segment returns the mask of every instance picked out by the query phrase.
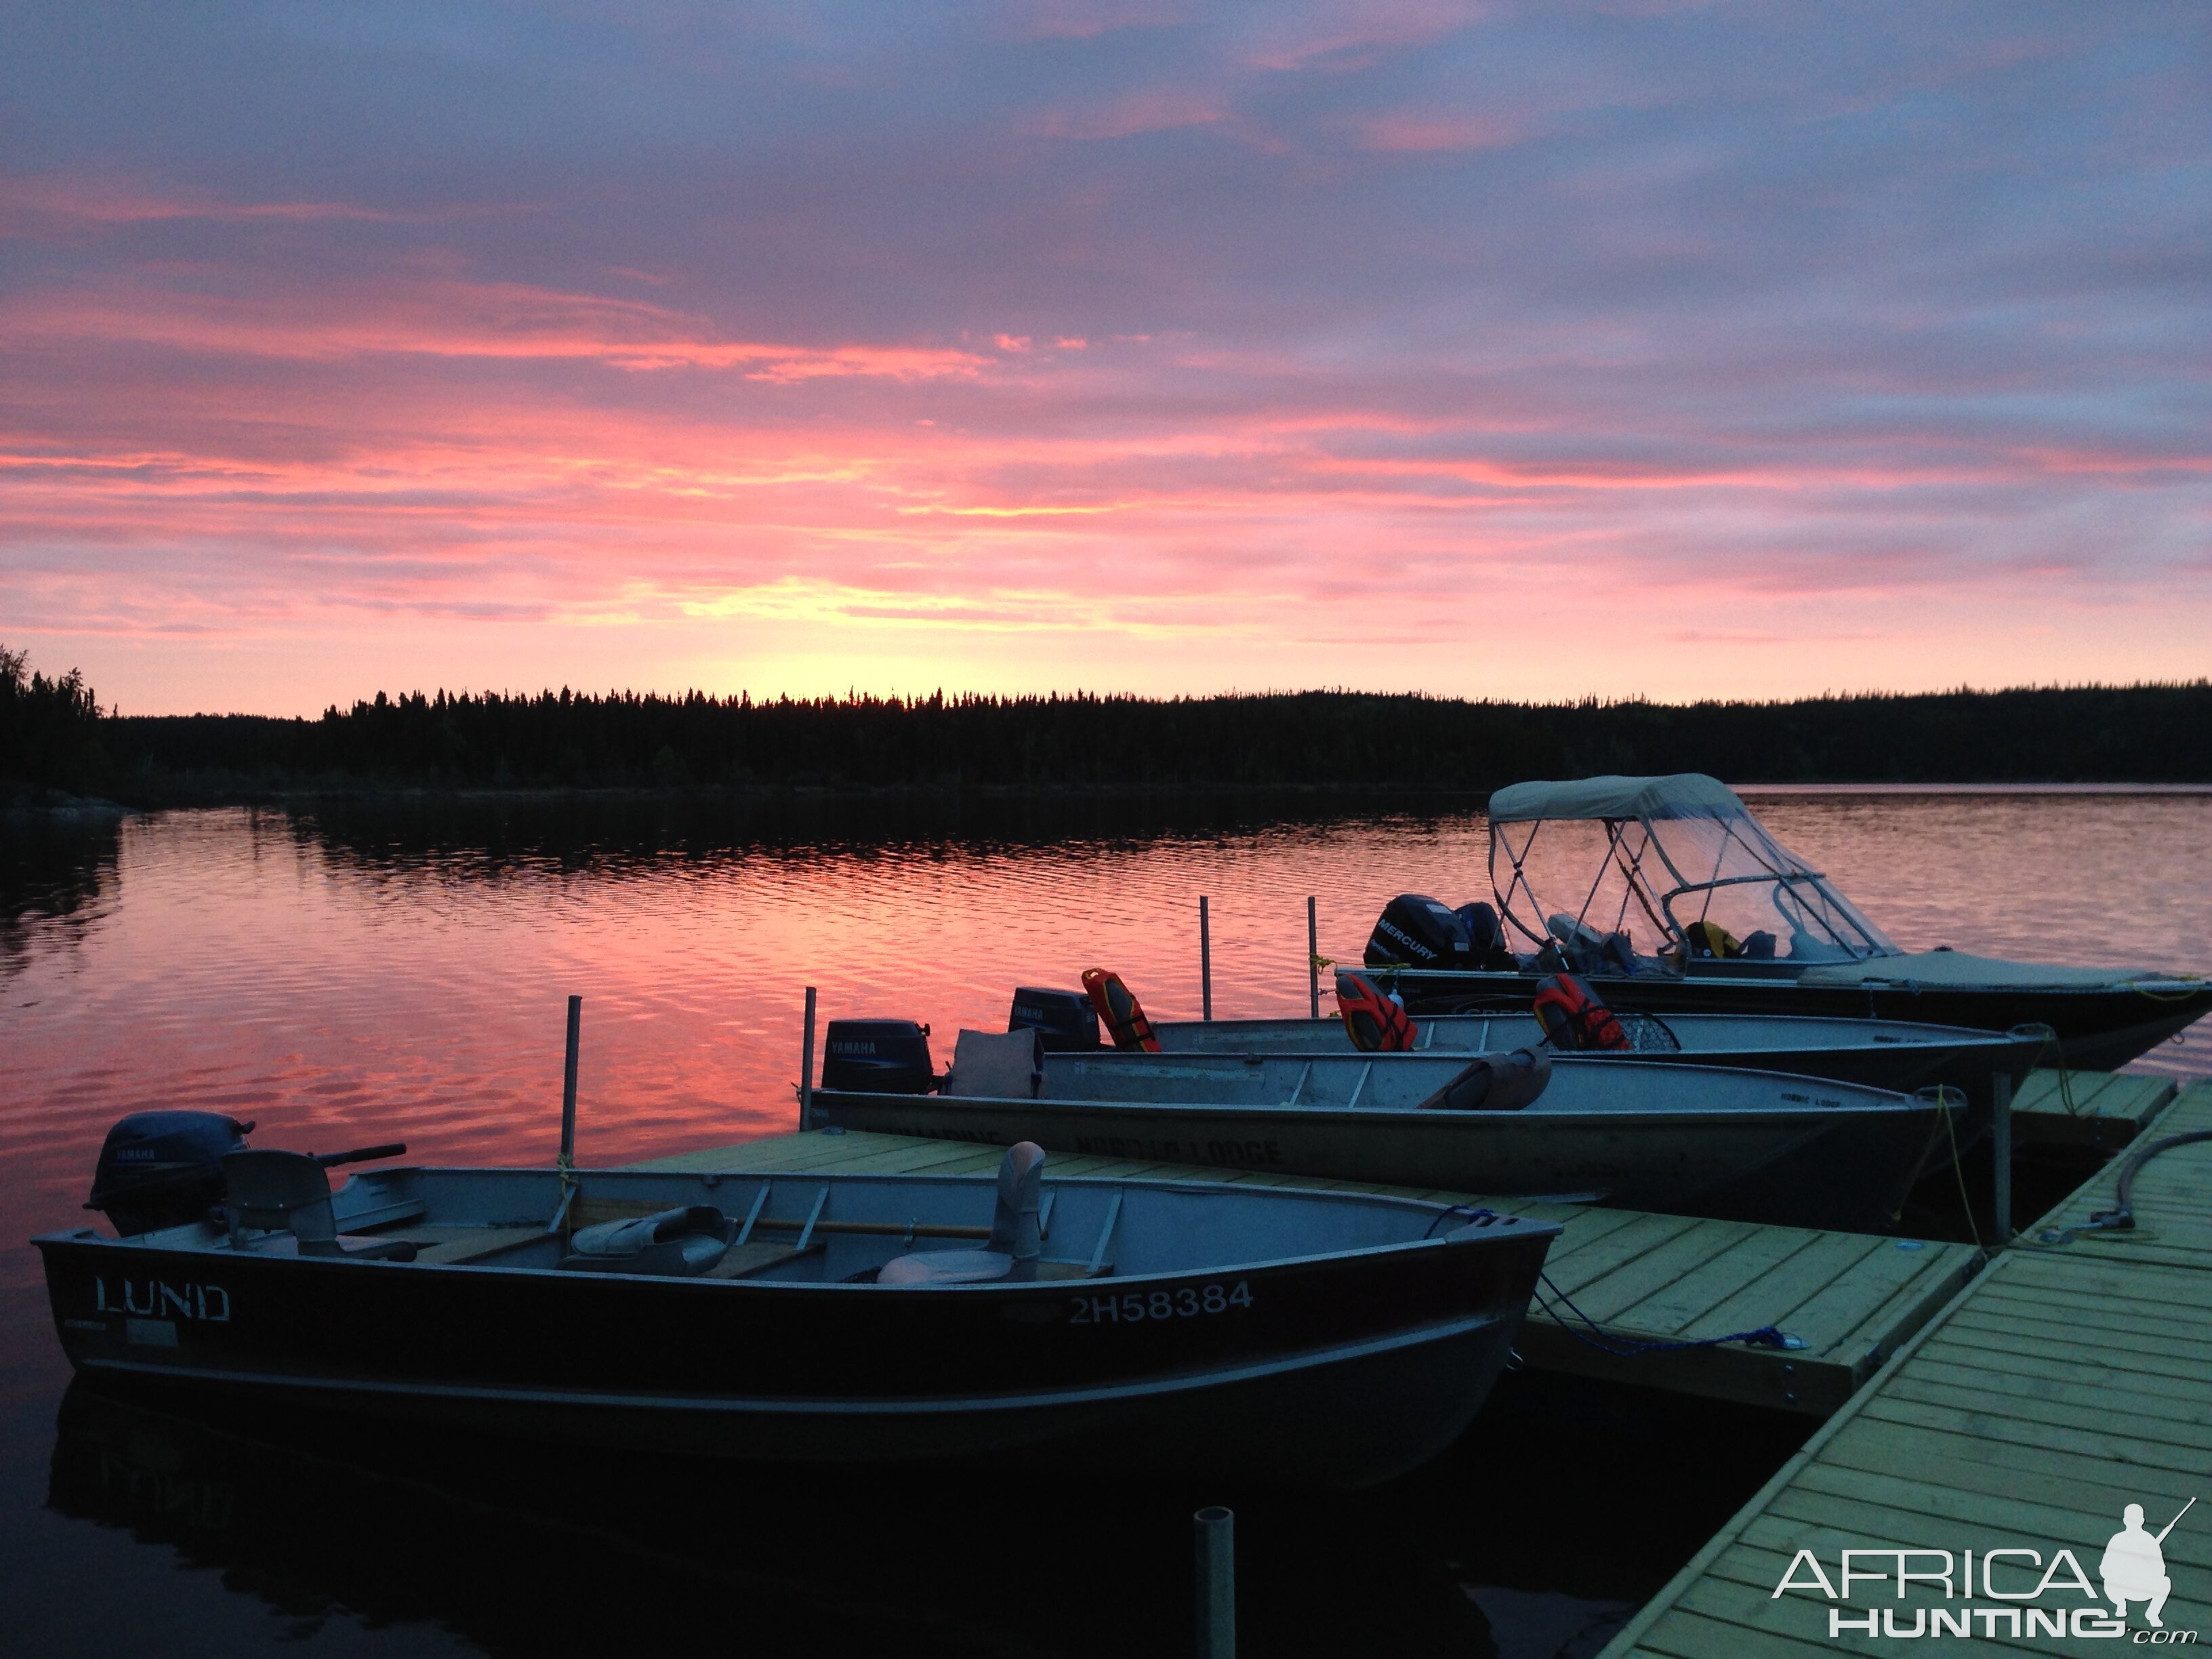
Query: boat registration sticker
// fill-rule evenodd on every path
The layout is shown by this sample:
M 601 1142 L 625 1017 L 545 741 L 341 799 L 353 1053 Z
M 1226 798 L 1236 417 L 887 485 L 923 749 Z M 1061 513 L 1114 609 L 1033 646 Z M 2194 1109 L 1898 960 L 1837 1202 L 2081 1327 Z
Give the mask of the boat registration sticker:
M 1077 1297 L 1071 1304 L 1071 1324 L 1130 1323 L 1218 1315 L 1253 1307 L 1253 1298 L 1246 1281 L 1238 1280 L 1231 1287 L 1219 1283 L 1109 1295 Z

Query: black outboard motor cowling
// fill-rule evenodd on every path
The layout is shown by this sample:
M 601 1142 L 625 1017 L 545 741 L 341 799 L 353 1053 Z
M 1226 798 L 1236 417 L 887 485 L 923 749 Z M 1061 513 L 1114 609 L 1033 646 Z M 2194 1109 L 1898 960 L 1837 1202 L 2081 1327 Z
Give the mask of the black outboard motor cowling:
M 1366 966 L 1404 965 L 1418 969 L 1449 969 L 1466 966 L 1472 950 L 1465 919 L 1432 896 L 1403 893 L 1391 900 L 1381 915 L 1365 947 L 1364 960 Z
M 1516 971 L 1520 964 L 1504 939 L 1503 926 L 1497 912 L 1489 903 L 1478 901 L 1462 905 L 1456 912 L 1468 929 L 1470 943 L 1470 955 L 1467 966 L 1481 970 Z
M 929 1093 L 938 1086 L 928 1044 L 929 1027 L 909 1020 L 897 1019 L 831 1020 L 827 1026 L 820 1086 L 828 1091 L 921 1095 Z
M 1102 1047 L 1097 1012 L 1085 991 L 1021 987 L 1014 992 L 1007 1030 L 1036 1029 L 1041 1033 L 1042 1046 L 1046 1052 L 1093 1051 Z
M 220 1161 L 228 1152 L 244 1149 L 253 1125 L 216 1113 L 187 1110 L 156 1110 L 132 1114 L 118 1121 L 106 1136 L 86 1208 L 104 1212 L 120 1235 L 131 1236 L 200 1220 L 225 1197 Z

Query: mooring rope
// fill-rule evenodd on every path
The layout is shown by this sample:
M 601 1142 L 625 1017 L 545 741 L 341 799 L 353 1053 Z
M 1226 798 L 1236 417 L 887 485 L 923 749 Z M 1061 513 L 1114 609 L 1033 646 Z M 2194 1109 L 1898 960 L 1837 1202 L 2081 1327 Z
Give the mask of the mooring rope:
M 1587 1327 L 1592 1334 L 1586 1335 L 1565 1320 L 1538 1290 L 1533 1298 L 1561 1328 L 1581 1342 L 1615 1358 L 1638 1358 L 1656 1353 L 1706 1348 L 1737 1342 L 1790 1351 L 1802 1350 L 1807 1346 L 1803 1340 L 1771 1325 L 1714 1337 L 1665 1341 L 1632 1338 L 1607 1331 L 1577 1306 L 1544 1273 L 1540 1272 L 1540 1280 L 1560 1303 Z
M 1424 1236 L 1425 1239 L 1433 1237 L 1437 1228 L 1453 1214 L 1466 1215 L 1470 1224 L 1486 1219 L 1497 1219 L 1498 1212 L 1487 1207 L 1455 1204 L 1446 1207 L 1433 1218 Z
M 1936 1085 L 1937 1109 L 1949 1144 L 1952 1165 L 1961 1200 L 1962 1210 L 1969 1232 L 1978 1253 L 1987 1255 L 1973 1218 L 1972 1204 L 1965 1182 L 1960 1152 L 1957 1140 L 1949 1101 L 1950 1085 Z
M 1540 1271 L 1540 1282 L 1594 1334 L 1587 1335 L 1577 1330 L 1547 1302 L 1540 1289 L 1532 1297 L 1566 1334 L 1615 1358 L 1633 1358 L 1652 1353 L 1692 1350 L 1738 1342 L 1790 1351 L 1802 1350 L 1806 1345 L 1803 1340 L 1771 1325 L 1709 1338 L 1663 1341 L 1629 1337 L 1607 1332 L 1585 1314 L 1547 1274 Z M 1485 1206 L 1453 1205 L 1442 1211 L 1432 1221 L 1425 1237 L 1433 1237 L 1437 1228 L 1453 1214 L 1466 1215 L 1471 1223 L 1497 1218 L 1497 1212 Z
M 2044 1022 L 2029 1022 L 2013 1028 L 2011 1035 L 2026 1035 L 2041 1032 L 2044 1040 L 2036 1054 L 2033 1069 L 2053 1069 L 2057 1079 L 2057 1091 L 2063 1109 L 2069 1115 L 2080 1116 L 2080 1108 L 2075 1097 L 2070 1072 L 2065 1066 L 2063 1048 L 2055 1028 Z M 2046 1057 L 2054 1058 L 2057 1064 L 2047 1068 L 2043 1066 Z

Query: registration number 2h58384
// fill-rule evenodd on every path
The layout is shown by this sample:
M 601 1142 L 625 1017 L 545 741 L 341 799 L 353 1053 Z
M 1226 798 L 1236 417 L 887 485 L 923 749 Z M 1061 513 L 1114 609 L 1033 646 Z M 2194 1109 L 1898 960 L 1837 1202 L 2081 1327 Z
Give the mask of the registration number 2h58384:
M 1070 1322 L 1074 1325 L 1132 1322 L 1218 1315 L 1254 1305 L 1247 1283 L 1241 1280 L 1230 1286 L 1219 1283 L 1109 1295 L 1080 1296 L 1072 1301 Z

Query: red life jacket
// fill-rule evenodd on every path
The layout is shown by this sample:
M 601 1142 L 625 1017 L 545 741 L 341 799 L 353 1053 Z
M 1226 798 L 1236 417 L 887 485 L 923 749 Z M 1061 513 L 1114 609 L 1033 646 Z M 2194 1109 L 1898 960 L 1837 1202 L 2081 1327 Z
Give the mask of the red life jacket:
M 1159 1052 L 1159 1043 L 1140 1005 L 1116 973 L 1094 967 L 1083 971 L 1081 983 L 1118 1049 Z
M 1335 975 L 1335 991 L 1341 1017 L 1355 1048 L 1366 1052 L 1403 1052 L 1412 1048 L 1418 1030 L 1401 1003 L 1382 992 L 1376 983 L 1362 973 L 1340 969 Z
M 1614 1015 L 1582 978 L 1571 973 L 1560 973 L 1540 979 L 1534 1000 L 1534 1012 L 1546 1033 L 1546 1041 L 1563 1048 L 1626 1050 L 1632 1046 Z

